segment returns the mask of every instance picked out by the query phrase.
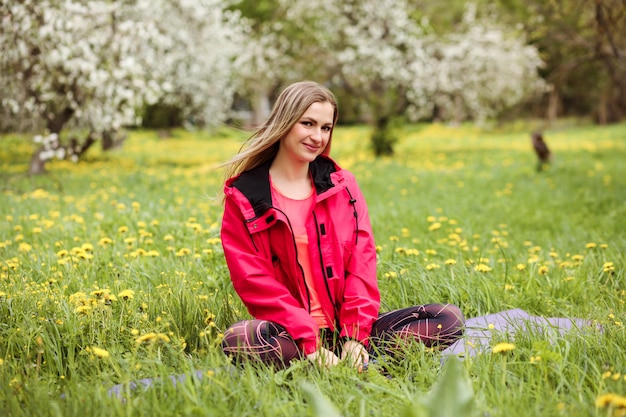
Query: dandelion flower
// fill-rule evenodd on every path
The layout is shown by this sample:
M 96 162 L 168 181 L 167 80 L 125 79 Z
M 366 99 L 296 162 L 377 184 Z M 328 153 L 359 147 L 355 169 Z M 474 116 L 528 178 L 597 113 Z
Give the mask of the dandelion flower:
M 481 264 L 476 265 L 474 268 L 475 271 L 480 272 L 491 272 L 492 270 L 492 268 L 487 265 L 481 263 Z
M 445 265 L 450 266 L 452 266 L 456 264 L 457 263 L 456 260 L 452 259 L 448 259 L 445 261 Z
M 441 224 L 440 222 L 436 222 L 432 224 L 431 224 L 428 229 L 429 231 L 433 231 L 437 230 L 441 228 Z
M 96 357 L 105 359 L 110 357 L 110 353 L 107 351 L 103 349 L 96 347 L 92 347 L 90 348 L 86 348 L 87 351 L 91 353 Z
M 104 237 L 99 240 L 98 245 L 101 246 L 105 247 L 113 242 L 112 239 L 111 239 L 107 237 Z
M 134 291 L 130 289 L 125 289 L 127 290 L 124 290 L 118 294 L 118 297 L 124 300 L 132 300 L 134 297 Z
M 599 408 L 611 407 L 616 408 L 626 408 L 626 397 L 621 396 L 613 393 L 608 393 L 599 396 L 596 400 L 596 407 Z
M 502 342 L 504 343 L 499 343 L 495 345 L 492 349 L 492 353 L 503 353 L 514 350 L 516 348 L 514 344 L 510 343 Z
M 524 271 L 526 269 L 526 265 L 522 263 L 518 263 L 516 266 L 516 269 L 520 271 Z
M 73 311 L 77 314 L 82 315 L 87 315 L 91 312 L 92 308 L 86 305 L 81 305 L 83 306 L 79 306 Z
M 166 343 L 170 342 L 170 340 L 168 336 L 164 334 L 160 333 L 157 333 L 151 332 L 139 337 L 135 340 L 138 345 L 139 345 L 145 342 L 152 343 L 164 342 Z
M 549 271 L 549 270 L 548 266 L 544 266 L 546 265 L 539 267 L 538 272 L 539 274 L 544 275 L 548 273 Z
M 590 249 L 596 248 L 597 244 L 593 242 L 590 242 L 585 245 L 585 248 Z

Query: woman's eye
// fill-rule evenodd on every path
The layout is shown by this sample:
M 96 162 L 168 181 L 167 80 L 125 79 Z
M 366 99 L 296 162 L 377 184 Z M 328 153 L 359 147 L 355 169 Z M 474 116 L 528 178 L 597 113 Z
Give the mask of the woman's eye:
M 307 127 L 312 126 L 312 123 L 308 121 L 303 121 L 302 123 L 301 121 L 302 125 L 307 126 Z
M 331 131 L 331 127 L 329 126 L 324 126 L 322 129 L 327 132 Z

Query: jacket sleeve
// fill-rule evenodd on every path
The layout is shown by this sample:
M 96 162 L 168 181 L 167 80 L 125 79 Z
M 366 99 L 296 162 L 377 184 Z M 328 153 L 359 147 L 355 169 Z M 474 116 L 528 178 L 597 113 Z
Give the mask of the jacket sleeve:
M 227 197 L 222 221 L 221 238 L 226 261 L 234 288 L 251 315 L 256 319 L 267 320 L 277 323 L 284 327 L 294 339 L 305 355 L 313 352 L 317 349 L 319 329 L 317 325 L 306 309 L 304 309 L 284 284 L 277 280 L 271 258 L 268 254 L 263 253 L 262 248 L 256 246 L 252 236 L 247 229 L 244 217 L 232 198 Z
M 377 281 L 376 262 L 376 250 L 374 238 L 366 202 L 364 196 L 355 181 L 349 188 L 352 198 L 356 200 L 355 207 L 357 215 L 358 229 L 353 250 L 345 263 L 345 284 L 343 300 L 340 307 L 339 318 L 341 329 L 341 336 L 351 338 L 366 344 L 371 332 L 372 325 L 377 318 L 380 306 L 380 294 Z

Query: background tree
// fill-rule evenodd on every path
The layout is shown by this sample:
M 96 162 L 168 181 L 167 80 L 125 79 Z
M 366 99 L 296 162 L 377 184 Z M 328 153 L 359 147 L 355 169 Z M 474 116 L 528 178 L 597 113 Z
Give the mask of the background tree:
M 282 57 L 278 62 L 266 62 L 263 67 L 284 68 L 282 81 L 310 77 L 328 84 L 342 97 L 349 97 L 361 119 L 373 124 L 372 145 L 376 155 L 393 153 L 394 140 L 392 124 L 396 118 L 408 115 L 414 120 L 434 117 L 444 120 L 483 120 L 516 103 L 541 85 L 537 72 L 541 62 L 535 48 L 527 46 L 522 34 L 512 31 L 506 31 L 495 23 L 492 15 L 477 19 L 473 8 L 468 8 L 463 21 L 449 33 L 442 35 L 435 32 L 426 17 L 404 0 L 348 0 L 340 2 L 329 0 L 318 1 L 313 9 L 307 0 L 279 1 L 274 3 L 280 23 L 268 23 L 279 47 L 272 50 Z
M 46 161 L 53 156 L 76 159 L 100 138 L 105 149 L 114 146 L 122 126 L 138 125 L 140 111 L 146 105 L 162 100 L 167 103 L 177 103 L 187 117 L 195 117 L 203 123 L 211 124 L 223 119 L 230 106 L 233 59 L 243 41 L 235 39 L 245 26 L 238 23 L 236 14 L 224 11 L 225 2 L 217 0 L 191 1 L 158 0 L 154 1 L 30 1 L 14 2 L 0 0 L 3 12 L 0 33 L 0 96 L 2 100 L 0 119 L 3 128 L 25 127 L 16 125 L 13 121 L 28 121 L 29 130 L 45 130 L 45 134 L 38 137 L 42 145 L 33 155 L 29 171 L 34 174 L 43 171 Z M 63 142 L 61 132 L 68 128 L 84 130 L 84 138 Z
M 544 88 L 544 83 L 538 72 L 543 65 L 537 49 L 527 44 L 524 34 L 514 29 L 507 28 L 499 22 L 496 13 L 483 13 L 479 16 L 475 5 L 470 4 L 466 9 L 461 21 L 454 26 L 454 31 L 442 35 L 430 36 L 424 44 L 427 56 L 434 57 L 436 63 L 429 67 L 433 72 L 424 74 L 423 69 L 416 69 L 415 73 L 422 73 L 428 81 L 417 89 L 409 89 L 410 94 L 425 90 L 428 99 L 424 106 L 434 119 L 459 123 L 464 120 L 472 120 L 480 122 L 498 117 L 502 111 L 508 109 L 528 97 L 540 94 Z
M 543 1 L 500 0 L 499 4 L 505 11 L 503 18 L 514 24 L 521 24 L 528 35 L 530 42 L 538 47 L 546 63 L 543 74 L 551 88 L 547 105 L 546 117 L 552 120 L 559 116 L 568 115 L 588 115 L 601 124 L 622 120 L 626 112 L 626 2 L 619 0 L 596 0 L 592 2 L 583 0 Z

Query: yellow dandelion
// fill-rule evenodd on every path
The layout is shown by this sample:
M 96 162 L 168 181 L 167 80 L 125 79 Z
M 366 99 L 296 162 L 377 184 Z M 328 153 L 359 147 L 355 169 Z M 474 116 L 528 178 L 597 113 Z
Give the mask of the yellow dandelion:
M 83 315 L 83 316 L 88 315 L 91 311 L 92 310 L 90 306 L 85 305 L 81 305 L 81 306 L 76 307 L 74 311 L 76 314 Z
M 457 261 L 453 259 L 448 259 L 445 261 L 445 265 L 450 266 L 456 265 Z
M 129 228 L 126 226 L 120 226 L 118 229 L 118 233 L 123 234 L 128 232 Z
M 124 300 L 132 300 L 134 297 L 134 291 L 130 289 L 125 289 L 127 290 L 124 290 L 118 294 L 118 297 Z
M 110 357 L 110 353 L 107 351 L 103 349 L 97 347 L 93 347 L 89 348 L 89 347 L 85 349 L 91 353 L 95 356 L 99 358 L 105 359 Z
M 474 267 L 474 270 L 478 272 L 484 272 L 482 273 L 491 272 L 492 270 L 492 268 L 485 264 L 480 263 Z
M 503 353 L 514 350 L 516 347 L 514 344 L 510 343 L 503 342 L 495 345 L 492 349 L 492 353 Z
M 183 256 L 188 255 L 192 253 L 191 249 L 184 247 L 183 247 L 176 252 L 176 256 Z
M 32 249 L 32 245 L 29 244 L 25 242 L 21 242 L 18 249 L 21 252 L 30 252 Z
M 429 226 L 428 229 L 430 231 L 434 231 L 440 229 L 442 225 L 441 224 L 440 222 L 435 222 Z
M 516 266 L 516 269 L 520 271 L 524 271 L 526 269 L 526 265 L 522 263 L 518 263 Z
M 626 397 L 621 396 L 617 394 L 612 393 L 608 393 L 599 396 L 596 400 L 596 407 L 599 408 L 611 407 L 616 409 L 618 408 L 622 409 L 626 408 Z
M 597 246 L 597 244 L 593 242 L 590 242 L 585 245 L 585 248 L 590 249 L 596 248 Z
M 604 272 L 611 273 L 615 271 L 615 267 L 613 262 L 605 262 L 602 267 Z
M 112 239 L 111 239 L 107 237 L 104 237 L 100 239 L 98 243 L 99 246 L 105 247 L 109 245 L 113 242 Z
M 162 342 L 166 343 L 170 342 L 170 338 L 166 335 L 161 333 L 157 333 L 151 332 L 139 337 L 135 340 L 137 345 L 144 343 L 144 342 L 153 343 L 157 343 Z
M 165 241 L 172 241 L 174 240 L 174 236 L 170 234 L 168 234 L 163 237 L 164 242 Z

